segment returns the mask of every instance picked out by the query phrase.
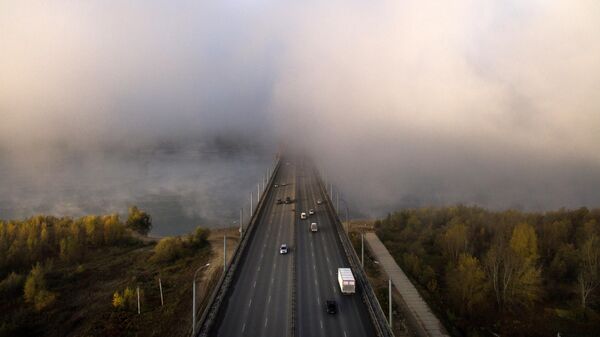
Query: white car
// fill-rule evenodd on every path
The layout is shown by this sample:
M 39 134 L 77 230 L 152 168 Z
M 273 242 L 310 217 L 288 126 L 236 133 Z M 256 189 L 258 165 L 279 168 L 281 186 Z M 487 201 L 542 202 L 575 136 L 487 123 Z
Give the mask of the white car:
M 300 216 L 300 218 L 304 220 L 305 219 L 307 218 L 307 214 L 304 212 L 302 212 Z
M 288 252 L 288 248 L 287 244 L 282 244 L 280 248 L 280 254 L 287 254 Z
M 309 215 L 314 215 L 315 213 L 314 209 L 310 209 L 309 211 Z

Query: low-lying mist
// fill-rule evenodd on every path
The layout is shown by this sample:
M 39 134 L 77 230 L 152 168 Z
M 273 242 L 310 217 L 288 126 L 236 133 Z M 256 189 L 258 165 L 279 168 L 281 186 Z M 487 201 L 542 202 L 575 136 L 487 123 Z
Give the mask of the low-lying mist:
M 469 203 L 495 208 L 546 209 L 600 205 L 600 3 L 596 1 L 433 1 L 292 1 L 140 2 L 101 1 L 5 2 L 0 4 L 0 163 L 0 210 L 19 216 L 41 211 L 60 213 L 113 211 L 123 203 L 143 201 L 146 194 L 176 199 L 177 206 L 161 202 L 162 207 L 183 207 L 202 218 L 234 218 L 241 201 L 226 197 L 239 186 L 244 196 L 271 161 L 273 151 L 281 144 L 304 149 L 324 168 L 358 215 L 380 215 L 399 207 Z M 224 147 L 239 147 L 238 155 L 212 161 L 202 157 L 169 157 L 168 152 L 201 153 Z M 62 202 L 43 190 L 60 190 L 66 201 Z M 86 206 L 79 194 L 102 201 Z M 130 181 L 150 167 L 137 186 Z M 186 191 L 194 180 L 194 191 Z

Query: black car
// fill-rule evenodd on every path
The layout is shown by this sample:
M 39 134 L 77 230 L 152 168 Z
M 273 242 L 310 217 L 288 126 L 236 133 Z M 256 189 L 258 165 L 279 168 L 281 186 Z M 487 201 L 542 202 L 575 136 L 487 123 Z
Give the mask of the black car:
M 279 198 L 276 200 L 276 204 L 282 204 L 283 202 L 281 198 Z
M 285 204 L 290 204 L 291 202 L 291 198 L 290 197 L 286 197 L 285 200 Z
M 335 300 L 327 300 L 326 303 L 326 312 L 329 314 L 336 314 L 337 310 L 337 304 Z

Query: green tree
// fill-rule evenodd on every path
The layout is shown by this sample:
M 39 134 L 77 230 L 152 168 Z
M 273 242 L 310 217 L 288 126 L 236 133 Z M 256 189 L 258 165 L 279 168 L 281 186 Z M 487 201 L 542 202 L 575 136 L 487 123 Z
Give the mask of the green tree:
M 139 233 L 143 235 L 147 235 L 152 227 L 152 220 L 150 215 L 140 210 L 135 206 L 131 206 L 129 210 L 128 218 L 126 222 L 126 226 Z
M 189 240 L 193 247 L 197 249 L 203 248 L 204 247 L 208 245 L 208 238 L 210 234 L 210 230 L 201 227 L 197 227 L 194 232 L 195 233 L 191 234 Z

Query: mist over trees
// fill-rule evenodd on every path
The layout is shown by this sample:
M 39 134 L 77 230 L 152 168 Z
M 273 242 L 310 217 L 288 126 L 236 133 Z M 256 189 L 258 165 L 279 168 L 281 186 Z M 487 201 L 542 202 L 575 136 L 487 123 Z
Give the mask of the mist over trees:
M 600 232 L 600 209 L 562 210 L 544 213 L 526 213 L 512 210 L 495 212 L 476 207 L 456 206 L 458 207 L 411 209 L 393 213 L 375 223 L 377 233 L 397 261 L 441 313 L 443 318 L 467 336 L 477 335 L 477 329 L 485 328 L 503 335 L 520 336 L 547 335 L 553 331 L 597 331 L 600 327 L 600 245 L 598 239 Z

